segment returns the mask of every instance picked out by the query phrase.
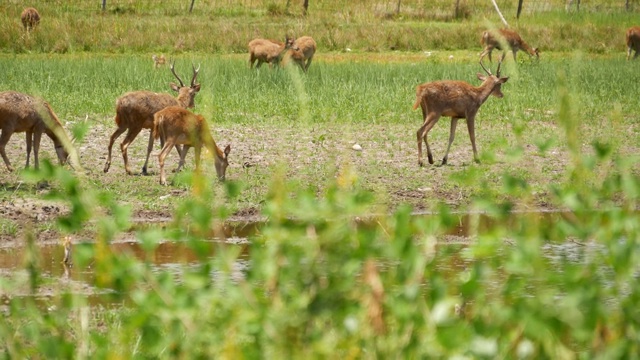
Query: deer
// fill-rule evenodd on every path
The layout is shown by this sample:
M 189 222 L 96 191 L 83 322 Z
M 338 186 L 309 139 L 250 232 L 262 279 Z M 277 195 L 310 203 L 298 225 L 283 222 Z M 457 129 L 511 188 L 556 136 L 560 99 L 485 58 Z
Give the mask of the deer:
M 190 147 L 194 147 L 196 172 L 200 170 L 200 159 L 202 146 L 208 149 L 214 156 L 214 162 L 218 178 L 221 182 L 225 180 L 226 170 L 229 164 L 228 159 L 231 148 L 230 144 L 226 146 L 224 151 L 219 148 L 211 135 L 208 124 L 202 115 L 197 115 L 186 109 L 178 106 L 170 106 L 156 113 L 154 117 L 153 132 L 155 139 L 159 138 L 164 141 L 164 145 L 158 157 L 160 169 L 160 185 L 167 185 L 164 169 L 164 165 L 165 159 L 172 147 L 179 144 L 183 145 L 183 149 L 180 153 L 180 162 L 177 172 L 181 169 L 184 164 L 186 155 Z
M 22 11 L 21 15 L 21 19 L 24 29 L 28 32 L 34 29 L 38 25 L 40 20 L 40 16 L 38 12 L 35 8 L 31 7 L 27 7 Z
M 475 139 L 475 117 L 481 105 L 492 95 L 499 98 L 504 97 L 500 87 L 510 78 L 500 76 L 500 67 L 505 56 L 503 55 L 498 65 L 495 76 L 483 64 L 480 60 L 480 64 L 487 76 L 477 72 L 477 78 L 482 81 L 481 85 L 476 87 L 464 81 L 446 80 L 435 81 L 418 85 L 416 89 L 416 100 L 413 106 L 414 111 L 420 105 L 423 117 L 423 124 L 417 132 L 418 156 L 418 166 L 424 166 L 422 158 L 422 139 L 426 145 L 429 164 L 434 164 L 432 153 L 427 138 L 428 133 L 435 125 L 441 116 L 451 117 L 451 125 L 447 149 L 441 165 L 447 164 L 449 150 L 454 139 L 458 119 L 466 119 L 467 126 L 471 142 L 475 162 L 479 164 Z
M 166 59 L 164 55 L 157 56 L 156 54 L 152 55 L 152 59 L 154 62 L 154 68 L 157 69 L 160 67 L 165 65 L 166 61 Z
M 307 72 L 317 48 L 316 43 L 312 37 L 308 36 L 303 36 L 295 40 L 295 44 L 298 49 L 297 50 L 293 49 L 294 48 L 289 49 L 289 56 L 295 63 L 299 65 L 301 69 L 305 72 Z
M 636 51 L 633 57 L 634 60 L 638 57 L 638 53 L 640 50 L 640 26 L 633 26 L 627 30 L 626 35 L 626 42 L 628 50 L 627 51 L 627 61 L 630 60 L 632 51 Z
M 248 46 L 250 55 L 250 61 L 249 59 L 250 68 L 253 68 L 255 62 L 257 61 L 256 69 L 260 67 L 264 62 L 268 63 L 271 67 L 279 65 L 286 52 L 290 49 L 298 50 L 298 48 L 295 44 L 295 39 L 286 35 L 285 44 L 277 41 L 264 39 L 255 39 L 249 42 Z
M 169 68 L 179 83 L 179 86 L 171 81 L 170 88 L 177 93 L 177 97 L 164 93 L 157 93 L 149 91 L 135 91 L 126 93 L 116 100 L 116 114 L 115 121 L 117 128 L 111 136 L 108 148 L 108 156 L 103 170 L 106 174 L 110 167 L 112 155 L 112 148 L 115 141 L 121 134 L 127 131 L 125 138 L 120 145 L 126 173 L 132 175 L 133 173 L 129 167 L 128 161 L 127 148 L 138 135 L 142 129 L 153 129 L 153 117 L 155 113 L 169 106 L 180 106 L 184 108 L 193 108 L 195 95 L 200 91 L 201 85 L 196 82 L 200 67 L 196 68 L 192 65 L 193 73 L 190 85 L 186 86 L 176 72 L 172 63 Z M 154 139 L 153 134 L 150 132 L 145 162 L 142 171 L 142 175 L 148 175 L 147 170 L 148 161 L 153 147 Z M 181 152 L 180 147 L 176 147 L 177 151 Z
M 532 57 L 534 56 L 539 60 L 539 49 L 530 47 L 521 37 L 516 31 L 508 29 L 500 29 L 496 32 L 489 30 L 483 32 L 481 40 L 481 44 L 485 47 L 480 55 L 480 62 L 487 54 L 491 63 L 491 54 L 494 49 L 503 50 L 503 46 L 508 46 L 512 52 L 514 61 L 516 61 L 516 55 L 519 49 L 525 51 Z
M 33 145 L 35 169 L 39 169 L 39 151 L 42 134 L 46 134 L 53 142 L 60 165 L 64 165 L 67 161 L 69 154 L 64 147 L 71 147 L 71 142 L 60 121 L 49 104 L 45 101 L 26 94 L 13 91 L 0 92 L 0 153 L 9 172 L 15 171 L 6 154 L 5 148 L 13 133 L 26 132 L 26 148 L 27 156 L 25 168 L 29 168 L 31 151 Z

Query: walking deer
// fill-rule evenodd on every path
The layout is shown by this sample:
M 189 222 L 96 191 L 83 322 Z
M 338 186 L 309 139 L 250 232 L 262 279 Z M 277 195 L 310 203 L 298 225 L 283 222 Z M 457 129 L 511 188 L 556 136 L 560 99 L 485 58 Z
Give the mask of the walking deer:
M 290 49 L 298 50 L 298 48 L 295 44 L 295 39 L 288 36 L 286 36 L 285 43 L 283 43 L 265 39 L 255 39 L 249 42 L 248 46 L 250 54 L 250 68 L 253 68 L 255 62 L 257 61 L 256 68 L 259 68 L 264 62 L 268 63 L 271 67 L 279 65 L 285 53 Z
M 530 47 L 516 31 L 508 29 L 499 29 L 497 32 L 489 30 L 483 32 L 481 42 L 484 48 L 480 56 L 480 62 L 488 54 L 490 62 L 493 49 L 504 50 L 506 51 L 505 45 L 511 49 L 513 56 L 515 62 L 516 56 L 518 50 L 526 51 L 531 57 L 534 56 L 539 60 L 539 49 Z
M 640 26 L 635 26 L 628 29 L 626 33 L 626 42 L 628 50 L 627 51 L 627 61 L 631 58 L 632 51 L 636 51 L 633 57 L 634 60 L 638 57 L 638 53 L 640 50 Z
M 32 145 L 34 150 L 34 160 L 35 168 L 39 169 L 39 152 L 41 137 L 44 132 L 52 140 L 60 164 L 66 163 L 68 156 L 65 146 L 70 147 L 71 143 L 62 125 L 48 103 L 40 99 L 35 98 L 29 95 L 13 91 L 0 92 L 0 154 L 10 172 L 14 170 L 6 154 L 5 148 L 13 133 L 26 132 L 26 148 L 27 154 L 26 165 L 28 169 Z
M 500 67 L 505 55 L 503 55 L 498 65 L 495 76 L 480 62 L 481 66 L 488 76 L 477 73 L 477 78 L 483 82 L 478 88 L 464 81 L 445 80 L 426 83 L 416 87 L 416 101 L 413 107 L 414 111 L 420 105 L 424 121 L 417 133 L 418 153 L 418 162 L 420 166 L 424 165 L 422 158 L 422 139 L 426 145 L 429 164 L 434 164 L 430 147 L 427 138 L 428 133 L 435 125 L 441 116 L 451 117 L 451 125 L 447 149 L 441 165 L 447 164 L 449 150 L 454 139 L 458 119 L 466 119 L 475 161 L 479 163 L 475 140 L 475 117 L 480 107 L 487 99 L 491 95 L 502 98 L 501 85 L 507 81 L 509 77 L 500 77 Z
M 35 8 L 31 7 L 26 7 L 21 14 L 21 20 L 25 30 L 28 32 L 32 30 L 38 25 L 40 20 L 40 16 L 38 12 Z
M 180 170 L 184 164 L 186 155 L 190 147 L 194 147 L 195 153 L 195 161 L 196 171 L 199 171 L 200 165 L 200 158 L 202 146 L 208 149 L 214 157 L 217 175 L 219 180 L 224 181 L 228 164 L 228 156 L 231 149 L 230 145 L 225 146 L 224 151 L 219 148 L 211 135 L 207 122 L 202 115 L 197 115 L 188 110 L 178 106 L 170 106 L 158 112 L 154 115 L 154 124 L 153 133 L 155 138 L 164 140 L 164 145 L 159 155 L 160 177 L 160 184 L 166 185 L 166 179 L 164 169 L 164 165 L 165 159 L 172 147 L 179 144 L 183 145 L 183 149 L 180 153 L 180 162 L 177 170 Z
M 142 129 L 153 129 L 153 117 L 155 113 L 169 106 L 180 106 L 184 108 L 193 108 L 195 95 L 200 91 L 201 85 L 196 83 L 199 68 L 193 67 L 193 73 L 190 85 L 186 86 L 176 73 L 173 62 L 170 66 L 171 71 L 180 84 L 170 83 L 170 88 L 178 93 L 177 98 L 165 93 L 156 93 L 148 91 L 136 91 L 127 93 L 117 99 L 115 121 L 118 127 L 111 136 L 108 148 L 108 156 L 103 172 L 108 172 L 111 162 L 113 144 L 121 134 L 127 131 L 126 137 L 120 145 L 126 173 L 132 175 L 128 162 L 127 148 L 136 137 Z M 147 175 L 147 168 L 149 157 L 153 147 L 154 139 L 153 135 L 150 131 L 146 159 L 141 173 Z M 179 153 L 180 148 L 176 147 Z
M 317 47 L 316 43 L 312 37 L 308 36 L 303 36 L 295 40 L 295 44 L 298 49 L 289 49 L 290 58 L 297 64 L 301 67 L 302 70 L 306 72 L 311 64 L 314 55 L 316 51 Z

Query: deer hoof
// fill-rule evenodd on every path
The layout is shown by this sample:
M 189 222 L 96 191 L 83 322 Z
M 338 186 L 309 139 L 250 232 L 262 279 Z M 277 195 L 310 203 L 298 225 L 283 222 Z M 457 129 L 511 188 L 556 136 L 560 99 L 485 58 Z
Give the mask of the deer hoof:
M 424 167 L 424 162 L 421 160 L 419 160 L 418 163 L 420 167 Z
M 111 164 L 106 164 L 103 170 L 104 173 L 107 173 L 109 171 L 110 165 Z

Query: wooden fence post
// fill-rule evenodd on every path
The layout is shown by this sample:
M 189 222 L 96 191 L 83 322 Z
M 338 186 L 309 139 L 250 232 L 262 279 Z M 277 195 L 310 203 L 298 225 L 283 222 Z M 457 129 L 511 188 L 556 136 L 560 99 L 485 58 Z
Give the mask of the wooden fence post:
M 189 13 L 193 13 L 192 12 L 194 5 L 195 0 L 192 0 L 191 3 L 189 11 Z
M 108 0 L 102 0 L 102 11 L 105 11 L 106 9 L 106 1 Z
M 519 19 L 520 15 L 522 10 L 523 0 L 519 0 L 518 2 L 517 13 L 517 19 Z

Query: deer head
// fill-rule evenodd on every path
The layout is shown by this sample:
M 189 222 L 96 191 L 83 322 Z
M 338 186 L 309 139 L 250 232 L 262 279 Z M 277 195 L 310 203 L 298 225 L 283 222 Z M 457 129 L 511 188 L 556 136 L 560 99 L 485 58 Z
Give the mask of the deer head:
M 174 68 L 175 62 L 172 62 L 170 66 L 171 71 L 178 81 L 180 86 L 172 82 L 170 85 L 172 90 L 178 92 L 178 100 L 184 107 L 189 108 L 193 108 L 195 95 L 200 91 L 201 85 L 196 83 L 196 79 L 199 72 L 200 66 L 196 69 L 192 64 L 193 73 L 191 81 L 190 86 L 186 86 L 181 79 L 176 73 Z
M 500 77 L 500 71 L 501 65 L 505 57 L 505 54 L 503 54 L 498 64 L 496 71 L 496 75 L 493 75 L 490 70 L 483 65 L 482 60 L 479 61 L 481 66 L 488 76 L 486 76 L 481 73 L 476 73 L 479 80 L 483 81 L 483 86 L 487 82 L 491 82 L 493 85 L 493 89 L 490 95 L 500 98 L 504 96 L 501 90 L 501 85 L 508 81 L 509 77 Z M 491 86 L 491 84 L 488 85 Z

